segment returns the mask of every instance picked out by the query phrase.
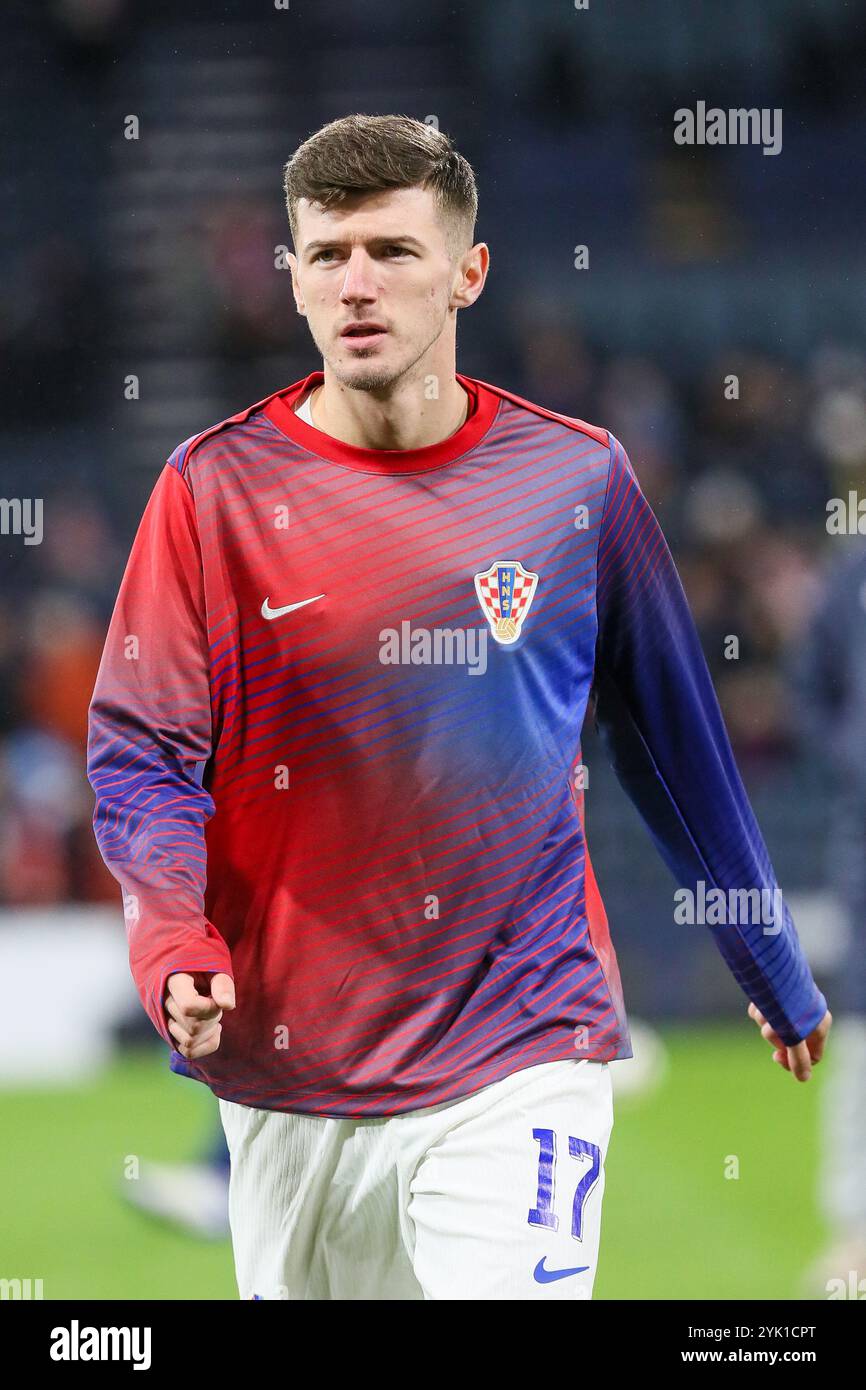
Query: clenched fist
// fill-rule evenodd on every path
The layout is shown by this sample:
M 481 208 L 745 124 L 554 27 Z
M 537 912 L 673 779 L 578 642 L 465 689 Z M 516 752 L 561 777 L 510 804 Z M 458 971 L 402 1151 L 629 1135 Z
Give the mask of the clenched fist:
M 235 1009 L 235 996 L 233 980 L 226 974 L 191 974 L 180 972 L 169 976 L 164 1006 L 168 1018 L 168 1028 L 176 1042 L 178 1051 L 190 1061 L 214 1053 L 219 1047 L 221 1036 L 221 1019 L 224 1011 Z

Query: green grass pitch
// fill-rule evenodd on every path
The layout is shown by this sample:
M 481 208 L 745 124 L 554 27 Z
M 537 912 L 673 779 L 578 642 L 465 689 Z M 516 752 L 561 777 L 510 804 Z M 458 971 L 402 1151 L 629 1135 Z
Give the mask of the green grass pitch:
M 818 1098 L 823 1066 L 805 1087 L 780 1071 L 751 1023 L 736 1027 L 666 1029 L 662 1035 L 669 1051 L 669 1069 L 663 1084 L 648 1097 L 618 1100 L 607 1168 L 600 1260 L 594 1295 L 599 1299 L 783 1299 L 801 1297 L 800 1276 L 825 1235 L 814 1197 L 818 1144 Z M 91 1085 L 68 1090 L 0 1092 L 0 1190 L 2 1194 L 0 1277 L 42 1279 L 45 1299 L 236 1299 L 229 1243 L 204 1244 L 178 1235 L 128 1208 L 117 1196 L 127 1156 L 165 1160 L 196 1157 L 217 1118 L 215 1102 L 207 1088 L 170 1074 L 158 1053 L 124 1054 Z M 725 1178 L 731 1154 L 739 1160 L 739 1178 Z

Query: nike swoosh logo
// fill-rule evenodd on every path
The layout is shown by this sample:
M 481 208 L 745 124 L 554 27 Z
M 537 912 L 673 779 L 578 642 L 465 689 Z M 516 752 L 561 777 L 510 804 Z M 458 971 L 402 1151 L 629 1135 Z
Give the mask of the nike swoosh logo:
M 316 596 L 291 604 L 272 609 L 269 604 L 269 597 L 264 600 L 261 610 L 262 617 L 268 620 L 276 619 L 317 600 L 325 596 L 324 593 Z
M 545 1265 L 545 1256 L 538 1263 L 534 1271 L 535 1282 L 544 1283 L 552 1282 L 588 1270 L 589 1266 L 577 1267 L 558 1270 L 546 1270 Z

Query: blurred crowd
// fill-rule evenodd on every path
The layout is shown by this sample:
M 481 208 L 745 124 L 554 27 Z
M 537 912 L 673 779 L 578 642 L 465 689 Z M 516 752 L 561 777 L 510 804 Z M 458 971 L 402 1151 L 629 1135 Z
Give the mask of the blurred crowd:
M 113 166 L 109 139 L 93 138 L 93 128 L 128 109 L 123 92 L 103 97 L 119 54 L 127 52 L 131 73 L 152 72 L 175 51 L 153 29 L 172 9 L 120 0 L 58 0 L 41 26 L 23 6 L 6 30 L 10 137 L 3 157 L 19 161 L 7 174 L 19 193 L 15 216 L 1 233 L 0 343 L 5 450 L 4 497 L 39 486 L 46 518 L 43 543 L 25 548 L 18 536 L 0 536 L 0 905 L 116 900 L 118 889 L 100 861 L 90 828 L 92 797 L 84 775 L 86 714 L 108 619 L 143 500 L 167 453 L 181 439 L 321 365 L 303 322 L 294 314 L 287 276 L 274 271 L 273 248 L 289 238 L 277 201 L 243 188 L 231 197 L 196 180 L 196 206 L 163 189 L 162 209 L 180 222 L 152 229 L 168 240 L 161 259 L 135 266 L 136 242 L 127 254 L 143 285 L 141 299 L 170 325 L 175 341 L 163 374 L 171 378 L 175 361 L 200 364 L 199 396 L 193 408 L 178 387 L 181 426 L 165 440 L 165 453 L 123 463 L 131 442 L 116 418 L 116 380 L 148 353 L 141 335 L 128 351 L 112 292 L 124 248 L 102 234 L 106 191 L 130 163 Z M 610 428 L 625 445 L 677 560 L 741 767 L 758 778 L 793 762 L 798 751 L 784 661 L 804 630 L 828 565 L 846 542 L 826 530 L 827 500 L 866 490 L 866 356 L 847 340 L 815 342 L 809 352 L 758 349 L 756 335 L 711 347 L 711 360 L 684 360 L 664 351 L 669 325 L 658 327 L 659 355 L 625 352 L 579 316 L 580 293 L 557 313 L 529 298 L 539 266 L 525 261 L 468 316 L 460 368 L 545 406 Z M 632 56 L 606 41 L 604 26 L 567 31 L 591 72 L 606 74 L 601 93 L 560 55 L 557 73 L 542 58 L 566 21 L 562 6 L 543 0 L 544 25 L 529 24 L 529 10 L 508 0 L 507 7 L 480 5 L 473 33 L 487 55 L 471 95 L 500 112 L 502 91 L 519 85 L 526 120 L 579 124 L 581 89 L 602 106 L 649 101 L 645 55 L 654 44 L 652 70 L 669 78 L 706 61 L 706 47 L 696 42 L 683 54 L 672 40 L 691 29 L 640 19 L 645 7 L 634 5 Z M 492 138 L 468 101 L 461 117 L 479 146 L 468 150 L 494 213 L 483 235 L 524 258 L 522 238 L 503 223 L 496 161 L 516 137 Z M 71 469 L 56 439 L 43 450 L 46 479 L 29 481 L 17 445 L 24 432 L 50 434 L 58 421 L 79 431 L 78 459 L 93 447 L 90 465 Z M 610 197 L 613 236 L 627 192 L 652 170 L 655 134 L 636 123 L 633 167 L 598 147 L 599 167 L 623 182 L 618 198 Z M 436 31 L 434 10 L 414 17 L 378 0 L 366 12 L 400 26 L 405 63 L 414 24 L 426 63 Z M 57 105 L 27 102 L 17 52 L 50 65 Z M 40 137 L 41 106 L 82 138 L 58 151 L 56 132 Z M 835 102 L 856 115 L 863 87 L 837 79 Z M 244 6 L 228 4 L 211 20 L 213 52 L 223 52 L 222 10 L 245 22 Z M 166 66 L 158 103 L 184 98 L 172 68 Z M 729 175 L 718 176 L 719 218 L 737 201 Z M 821 43 L 833 42 L 838 5 L 825 0 Z M 651 209 L 637 197 L 631 203 L 638 247 Z M 788 93 L 799 50 L 792 47 L 776 79 Z M 320 28 L 327 60 L 329 3 L 308 21 Z M 207 124 L 178 107 L 174 118 L 207 135 Z M 703 225 L 698 239 L 711 269 L 714 241 Z M 536 171 L 522 163 L 513 172 L 517 193 Z M 349 8 L 340 23 L 363 37 L 363 23 Z M 304 117 L 308 129 L 330 116 L 311 104 Z M 141 150 L 135 177 L 157 177 Z M 205 399 L 221 408 L 202 420 L 195 413 Z M 302 126 L 286 124 L 285 156 Z M 607 83 L 618 74 L 622 83 L 609 103 Z M 764 58 L 773 73 L 776 47 L 767 43 Z M 367 109 L 392 110 L 389 100 L 370 101 Z M 574 242 L 565 207 L 563 243 Z M 584 32 L 600 49 L 579 49 Z M 550 140 L 538 133 L 539 163 Z M 158 336 L 149 349 L 154 362 L 162 350 Z M 741 199 L 759 213 L 761 198 Z M 737 168 L 756 176 L 748 157 Z

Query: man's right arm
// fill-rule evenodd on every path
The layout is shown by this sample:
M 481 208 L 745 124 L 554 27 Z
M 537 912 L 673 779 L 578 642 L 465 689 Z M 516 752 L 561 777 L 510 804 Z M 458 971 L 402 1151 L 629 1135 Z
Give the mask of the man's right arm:
M 134 542 L 110 624 L 89 713 L 88 776 L 96 796 L 94 831 L 104 860 L 123 890 L 132 975 L 147 1013 L 166 1043 L 177 1046 L 168 1028 L 164 1004 L 166 981 L 175 972 L 232 974 L 228 947 L 203 912 L 206 871 L 205 823 L 214 812 L 213 801 L 196 776 L 212 751 L 208 652 L 203 576 L 194 500 L 187 481 L 172 464 L 167 464 L 153 490 Z

